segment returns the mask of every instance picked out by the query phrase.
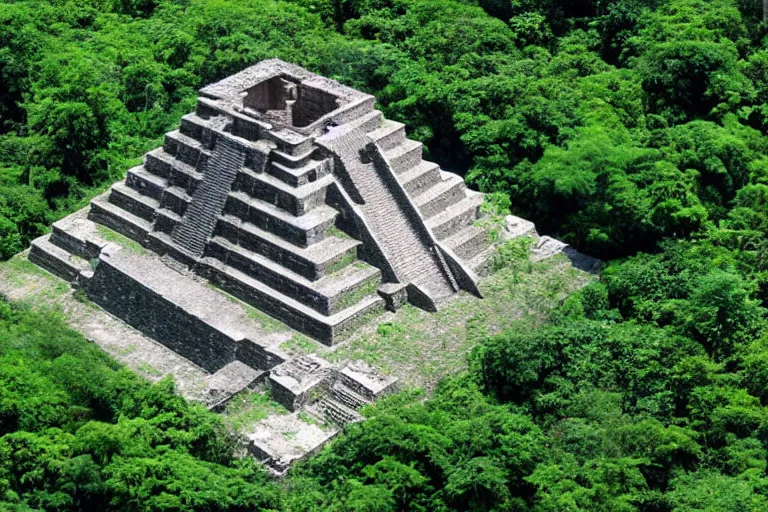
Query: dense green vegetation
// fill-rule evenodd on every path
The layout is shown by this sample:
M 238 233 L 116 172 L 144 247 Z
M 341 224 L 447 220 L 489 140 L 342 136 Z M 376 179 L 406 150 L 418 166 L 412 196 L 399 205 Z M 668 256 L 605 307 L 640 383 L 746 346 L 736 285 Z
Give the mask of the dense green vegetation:
M 254 466 L 253 461 L 232 459 L 233 445 L 218 417 L 199 405 L 192 405 L 173 393 L 173 383 L 167 380 L 151 385 L 116 363 L 77 333 L 71 331 L 57 315 L 36 313 L 0 302 L 0 510 L 189 510 L 253 510 L 275 501 L 275 490 L 264 484 L 268 477 Z
M 768 511 L 768 75 L 768 33 L 759 1 L 735 0 L 433 0 L 121 0 L 4 1 L 0 14 L 0 257 L 18 252 L 52 220 L 71 211 L 120 176 L 194 105 L 195 89 L 266 57 L 281 57 L 376 94 L 387 116 L 407 123 L 411 135 L 427 143 L 430 158 L 466 176 L 477 188 L 509 197 L 512 210 L 590 254 L 610 260 L 600 282 L 567 299 L 544 324 L 525 319 L 510 330 L 482 342 L 471 355 L 469 371 L 443 383 L 433 398 L 402 394 L 368 412 L 371 416 L 281 483 L 270 483 L 253 464 L 230 458 L 231 442 L 214 416 L 175 397 L 168 382 L 151 386 L 130 375 L 49 316 L 0 305 L 0 496 L 5 508 L 59 510 L 313 510 Z

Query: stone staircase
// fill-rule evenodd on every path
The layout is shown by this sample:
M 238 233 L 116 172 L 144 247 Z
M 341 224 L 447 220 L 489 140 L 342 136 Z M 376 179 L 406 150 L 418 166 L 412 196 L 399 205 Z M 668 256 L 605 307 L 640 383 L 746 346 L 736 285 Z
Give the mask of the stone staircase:
M 460 176 L 439 169 L 439 165 L 422 159 L 423 144 L 406 138 L 404 124 L 384 119 L 380 111 L 374 109 L 369 115 L 351 123 L 365 132 L 383 151 L 386 159 L 403 187 L 417 206 L 427 225 L 438 240 L 443 242 L 461 258 L 474 271 L 481 269 L 490 255 L 491 242 L 486 232 L 474 226 L 473 222 L 480 217 L 479 208 L 483 200 L 481 194 L 468 190 Z
M 194 257 L 199 258 L 204 254 L 206 245 L 217 224 L 219 214 L 223 208 L 234 180 L 245 161 L 244 154 L 232 143 L 228 137 L 219 137 L 208 163 L 202 182 L 196 189 L 180 223 L 173 229 L 171 237 L 174 242 Z
M 316 405 L 314 410 L 319 412 L 322 416 L 323 420 L 337 425 L 342 428 L 351 423 L 362 421 L 363 417 L 355 410 L 347 406 L 340 402 L 328 397 L 324 397 Z
M 398 379 L 391 377 L 386 377 L 369 372 L 361 373 L 347 367 L 340 369 L 334 368 L 324 360 L 313 355 L 296 357 L 286 361 L 273 369 L 268 376 L 267 382 L 273 398 L 291 412 L 305 410 L 322 422 L 342 427 L 350 423 L 362 420 L 359 410 L 363 407 L 374 403 L 377 398 L 393 390 Z
M 346 385 L 340 379 L 336 379 L 329 386 L 326 392 L 316 401 L 308 406 L 306 410 L 322 422 L 332 424 L 342 428 L 351 423 L 362 421 L 363 417 L 359 412 L 362 407 L 374 403 L 375 397 L 368 398 L 363 396 Z
M 372 401 L 364 397 L 342 383 L 337 381 L 331 388 L 331 393 L 334 399 L 348 408 L 355 410 L 358 410 L 364 406 L 372 404 Z
M 334 153 L 345 175 L 342 184 L 347 178 L 356 191 L 349 196 L 359 196 L 358 206 L 369 223 L 372 233 L 385 257 L 392 267 L 398 281 L 404 283 L 421 283 L 431 300 L 435 303 L 452 295 L 457 291 L 438 258 L 421 224 L 422 220 L 408 215 L 408 210 L 403 207 L 403 199 L 397 195 L 397 191 L 387 182 L 385 171 L 370 160 L 364 161 L 367 147 L 373 140 L 357 127 L 341 127 L 318 139 L 319 143 Z

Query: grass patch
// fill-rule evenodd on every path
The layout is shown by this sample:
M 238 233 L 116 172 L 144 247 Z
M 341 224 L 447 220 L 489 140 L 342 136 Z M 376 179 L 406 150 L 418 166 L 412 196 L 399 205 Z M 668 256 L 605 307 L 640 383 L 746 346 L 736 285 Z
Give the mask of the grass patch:
M 341 311 L 356 304 L 368 296 L 374 293 L 380 284 L 380 280 L 378 276 L 373 276 L 366 282 L 356 290 L 344 293 L 336 303 L 335 306 L 335 311 Z
M 317 342 L 301 334 L 296 334 L 280 345 L 280 349 L 286 352 L 290 355 L 302 355 L 311 353 L 315 353 L 322 350 L 324 347 Z
M 90 261 L 87 259 L 77 255 L 73 254 L 71 254 L 69 258 L 71 262 L 77 265 L 82 268 L 90 268 Z
M 346 253 L 340 258 L 336 261 L 329 265 L 326 271 L 327 274 L 331 274 L 340 270 L 353 263 L 357 258 L 356 251 L 351 251 Z
M 535 238 L 528 236 L 522 236 L 497 244 L 492 263 L 492 270 L 497 271 L 507 268 L 514 268 L 520 270 L 524 269 L 528 272 L 532 272 L 533 264 L 529 258 L 531 248 L 535 242 Z
M 73 298 L 79 302 L 84 303 L 90 302 L 87 296 L 84 288 L 77 288 L 73 293 Z
M 287 331 L 291 329 L 288 326 L 259 310 L 247 303 L 230 294 L 213 283 L 208 282 L 206 286 L 220 294 L 228 300 L 241 306 L 244 310 L 248 318 L 259 323 L 264 331 L 268 333 Z
M 330 426 L 326 423 L 320 421 L 313 416 L 307 413 L 306 411 L 302 410 L 297 415 L 298 419 L 303 422 L 309 424 L 317 426 L 326 431 Z
M 265 387 L 260 389 L 243 391 L 235 396 L 228 402 L 222 415 L 225 422 L 232 430 L 240 432 L 271 415 L 287 414 L 288 411 L 281 405 L 273 400 L 269 392 Z
M 510 214 L 510 205 L 508 196 L 504 194 L 486 194 L 483 199 L 480 209 L 483 214 L 481 218 L 473 222 L 473 225 L 486 231 L 491 242 L 494 243 L 500 240 L 505 227 L 505 217 Z
M 27 259 L 26 254 L 22 253 L 2 263 L 3 274 L 3 278 L 15 287 L 20 287 L 24 285 L 31 276 L 48 279 L 52 281 L 56 280 L 56 278 Z
M 126 356 L 131 354 L 135 352 L 137 348 L 135 344 L 124 345 L 112 347 L 111 349 L 116 355 L 121 356 Z
M 331 236 L 332 236 L 343 239 L 351 239 L 352 237 L 334 225 L 332 225 L 327 229 L 327 233 Z
M 443 305 L 437 313 L 429 313 L 407 304 L 395 313 L 385 316 L 386 322 L 379 324 L 375 331 L 367 329 L 325 356 L 334 361 L 361 360 L 377 368 L 381 373 L 399 375 L 402 384 L 431 389 L 445 376 L 461 371 L 466 368 L 466 356 L 479 340 L 499 332 L 520 318 L 529 318 L 535 321 L 544 321 L 552 309 L 571 292 L 591 281 L 592 277 L 571 267 L 564 256 L 556 256 L 534 264 L 528 258 L 531 240 L 515 240 L 503 245 L 495 273 L 481 279 L 479 285 L 485 299 L 480 300 L 464 292 Z
M 162 372 L 158 370 L 146 362 L 143 362 L 138 365 L 137 369 L 142 373 L 149 376 L 158 377 L 162 375 Z
M 140 244 L 134 240 L 107 227 L 100 224 L 97 225 L 97 230 L 100 237 L 107 241 L 112 242 L 121 246 L 132 252 L 140 254 L 147 254 L 147 250 Z
M 263 329 L 267 332 L 278 332 L 291 329 L 288 326 L 250 305 L 246 303 L 240 303 L 245 307 L 248 318 L 255 321 L 259 322 Z

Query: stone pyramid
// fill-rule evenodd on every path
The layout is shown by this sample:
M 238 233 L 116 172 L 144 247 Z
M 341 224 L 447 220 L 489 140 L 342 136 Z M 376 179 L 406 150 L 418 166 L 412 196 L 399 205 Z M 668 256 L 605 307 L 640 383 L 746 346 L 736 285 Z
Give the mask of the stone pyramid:
M 337 343 L 378 310 L 395 308 L 406 301 L 430 311 L 461 289 L 479 296 L 476 274 L 490 255 L 488 234 L 474 225 L 483 196 L 467 189 L 461 177 L 441 170 L 437 164 L 422 160 L 422 143 L 407 139 L 403 124 L 383 119 L 373 97 L 279 60 L 267 60 L 201 90 L 196 111 L 183 117 L 179 130 L 166 133 L 164 146 L 146 154 L 143 164 L 128 171 L 127 178 L 93 201 L 86 213 L 56 223 L 51 234 L 34 241 L 29 259 L 81 287 L 92 300 L 133 326 L 183 354 L 189 336 L 207 337 L 208 344 L 198 344 L 189 358 L 218 369 L 237 352 L 239 360 L 273 357 L 261 349 L 245 349 L 240 340 L 248 334 L 227 332 L 237 328 L 238 318 L 228 318 L 224 306 L 204 293 L 211 284 L 295 329 L 327 344 Z M 137 242 L 155 259 L 139 259 L 96 235 L 100 224 Z M 216 342 L 220 335 L 234 343 Z M 275 360 L 259 366 L 274 367 Z M 225 353 L 218 362 L 216 351 Z

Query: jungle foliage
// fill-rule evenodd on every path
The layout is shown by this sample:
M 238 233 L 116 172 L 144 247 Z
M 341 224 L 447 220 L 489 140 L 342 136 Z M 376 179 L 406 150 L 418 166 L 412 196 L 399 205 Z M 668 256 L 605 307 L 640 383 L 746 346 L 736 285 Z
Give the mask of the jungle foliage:
M 267 57 L 280 57 L 377 95 L 386 116 L 407 123 L 410 135 L 426 143 L 429 158 L 465 176 L 476 188 L 509 196 L 513 212 L 534 220 L 542 233 L 560 237 L 584 252 L 609 260 L 600 281 L 566 300 L 543 324 L 525 318 L 508 331 L 483 341 L 471 354 L 468 372 L 445 381 L 429 401 L 416 394 L 400 394 L 368 410 L 369 417 L 281 482 L 270 482 L 253 463 L 231 458 L 232 442 L 215 416 L 174 396 L 171 382 L 150 385 L 131 375 L 51 316 L 0 303 L 0 506 L 14 510 L 320 510 L 357 511 L 524 510 L 545 511 L 768 511 L 768 95 L 768 33 L 759 1 L 737 0 L 83 0 L 3 0 L 0 11 L 0 256 L 7 257 L 21 250 L 53 220 L 72 211 L 117 179 L 194 107 L 195 89 Z

